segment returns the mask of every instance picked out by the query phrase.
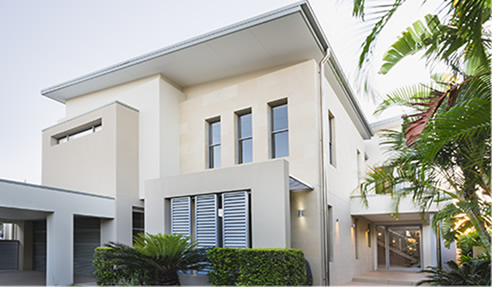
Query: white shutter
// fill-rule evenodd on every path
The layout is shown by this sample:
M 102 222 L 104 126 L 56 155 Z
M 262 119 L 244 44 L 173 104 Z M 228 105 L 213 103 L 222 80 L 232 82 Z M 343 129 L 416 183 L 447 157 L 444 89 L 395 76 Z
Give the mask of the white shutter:
M 191 220 L 191 197 L 183 197 L 179 198 L 171 198 L 171 233 L 183 234 L 185 236 L 191 236 L 192 227 Z
M 196 240 L 198 243 L 198 247 L 214 247 L 218 246 L 218 213 L 217 194 L 210 194 L 208 195 L 201 195 L 195 197 L 195 231 Z
M 240 248 L 250 248 L 249 239 L 249 207 L 248 194 L 245 190 L 244 192 L 234 192 L 222 194 L 223 218 L 223 247 Z

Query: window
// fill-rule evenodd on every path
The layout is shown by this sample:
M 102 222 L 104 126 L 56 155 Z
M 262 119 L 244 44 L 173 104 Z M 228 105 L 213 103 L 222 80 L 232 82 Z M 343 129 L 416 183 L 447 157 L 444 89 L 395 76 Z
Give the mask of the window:
M 208 121 L 209 125 L 209 129 L 208 133 L 209 144 L 208 157 L 209 163 L 208 168 L 220 168 L 221 164 L 221 131 L 220 118 L 216 118 Z
M 333 262 L 334 254 L 334 241 L 333 243 L 334 238 L 333 233 L 334 235 L 335 230 L 333 227 L 333 211 L 332 206 L 328 206 L 328 231 L 329 257 L 329 261 L 332 262 Z
M 79 138 L 98 132 L 102 130 L 102 123 L 101 119 L 99 119 L 93 122 L 89 123 L 88 123 L 60 134 L 53 136 L 54 142 L 54 143 L 58 145 L 59 144 L 65 143 L 75 139 Z
M 286 100 L 284 100 L 275 104 L 270 104 L 271 108 L 271 128 L 272 132 L 271 136 L 272 150 L 272 158 L 277 158 L 284 157 L 289 155 L 288 129 L 288 106 Z
M 354 235 L 355 259 L 357 260 L 359 259 L 358 236 L 359 236 L 358 232 L 358 228 L 359 224 L 358 223 L 358 219 L 356 218 L 352 226 L 352 231 Z
M 247 111 L 237 114 L 237 121 L 238 127 L 237 125 L 238 143 L 238 162 L 239 164 L 243 163 L 247 163 L 252 161 L 252 117 L 251 110 L 247 110 Z
M 144 233 L 144 209 L 135 207 L 133 208 L 132 219 L 132 233 L 133 237 L 134 237 L 141 233 Z
M 329 147 L 329 160 L 330 164 L 334 166 L 335 164 L 335 155 L 334 136 L 335 122 L 334 117 L 331 113 L 330 111 L 329 113 L 329 136 L 328 141 Z
M 356 160 L 357 182 L 357 186 L 358 188 L 361 182 L 361 154 L 359 150 L 356 150 Z

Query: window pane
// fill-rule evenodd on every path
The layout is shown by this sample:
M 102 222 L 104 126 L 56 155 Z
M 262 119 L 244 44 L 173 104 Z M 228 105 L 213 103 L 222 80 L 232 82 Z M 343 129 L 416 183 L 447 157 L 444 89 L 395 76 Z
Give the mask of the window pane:
M 276 158 L 287 156 L 289 155 L 288 138 L 288 131 L 279 133 L 273 135 L 273 157 Z
M 288 127 L 288 115 L 287 106 L 286 104 L 284 105 L 278 106 L 272 108 L 272 130 L 275 131 L 285 129 L 289 128 Z
M 210 158 L 210 163 L 209 167 L 212 168 L 219 168 L 221 165 L 221 148 L 219 144 L 218 146 L 216 146 L 210 147 L 210 155 L 209 160 Z
M 246 140 L 240 141 L 240 144 L 239 149 L 240 147 L 239 156 L 239 163 L 247 163 L 252 161 L 252 139 L 248 139 Z
M 220 121 L 216 121 L 218 122 L 210 123 L 210 127 L 209 134 L 210 132 L 209 139 L 211 145 L 217 144 L 220 144 L 220 136 L 221 138 L 220 129 Z
M 240 116 L 238 120 L 239 122 L 239 138 L 244 138 L 251 137 L 252 135 L 252 126 L 251 119 L 252 121 L 251 114 L 246 114 L 241 116 Z

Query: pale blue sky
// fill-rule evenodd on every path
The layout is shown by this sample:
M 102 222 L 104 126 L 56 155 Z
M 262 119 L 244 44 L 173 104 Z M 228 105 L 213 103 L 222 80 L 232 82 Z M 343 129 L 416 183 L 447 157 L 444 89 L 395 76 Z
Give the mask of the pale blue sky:
M 41 183 L 41 130 L 56 123 L 64 114 L 64 105 L 41 96 L 40 90 L 111 65 L 169 45 L 295 2 L 295 0 L 183 0 L 179 1 L 165 0 L 86 0 L 82 1 L 60 0 L 0 0 L 0 178 L 37 183 Z M 344 69 L 351 79 L 355 79 L 357 52 L 364 35 L 356 20 L 351 18 L 351 1 L 311 0 L 311 4 Z M 386 47 L 395 40 L 394 36 L 412 21 L 423 15 L 424 8 L 414 5 L 398 15 L 388 34 L 394 37 L 384 37 L 381 46 Z M 395 71 L 394 75 L 383 79 L 378 76 L 377 88 L 383 91 L 405 82 L 401 75 L 412 78 L 411 74 L 419 75 L 413 79 L 418 82 L 426 74 L 412 66 Z M 368 104 L 363 103 L 367 110 L 371 110 Z M 380 57 L 381 52 L 375 54 Z

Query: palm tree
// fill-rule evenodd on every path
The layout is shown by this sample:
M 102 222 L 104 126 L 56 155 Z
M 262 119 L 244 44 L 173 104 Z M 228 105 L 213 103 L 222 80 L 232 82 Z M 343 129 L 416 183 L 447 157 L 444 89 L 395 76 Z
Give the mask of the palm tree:
M 399 89 L 388 95 L 386 100 L 382 102 L 377 111 L 382 111 L 394 105 L 400 105 L 412 108 L 416 113 L 404 116 L 406 129 L 401 133 L 389 133 L 387 142 L 394 153 L 383 165 L 372 168 L 361 188 L 362 195 L 367 194 L 371 189 L 382 188 L 393 195 L 398 203 L 400 197 L 411 195 L 424 211 L 435 201 L 450 200 L 454 203 L 448 205 L 435 216 L 433 224 L 442 223 L 444 238 L 451 242 L 456 236 L 457 229 L 472 226 L 476 229 L 484 246 L 490 251 L 490 237 L 485 233 L 486 226 L 491 226 L 490 211 L 490 202 L 483 199 L 490 196 L 490 96 L 491 92 L 490 77 L 490 33 L 486 28 L 486 22 L 490 19 L 491 5 L 490 0 L 478 0 L 472 1 L 457 0 L 443 2 L 442 9 L 449 20 L 442 24 L 437 15 L 427 15 L 424 22 L 418 21 L 404 31 L 401 36 L 386 53 L 381 69 L 381 73 L 387 73 L 402 59 L 423 50 L 428 63 L 444 62 L 449 68 L 449 73 L 434 75 L 430 85 L 409 86 Z M 395 12 L 405 1 L 401 0 L 394 0 L 383 6 L 379 0 L 375 10 L 383 16 L 375 16 L 376 22 L 363 45 L 359 63 L 361 67 L 370 63 L 371 53 L 378 35 Z M 365 0 L 354 0 L 354 15 L 363 18 L 367 9 Z M 460 226 L 456 226 L 456 216 L 466 214 L 469 220 Z M 396 190 L 392 187 L 404 184 L 404 188 Z
M 429 60 L 445 61 L 451 65 L 459 58 L 464 55 L 464 60 L 474 66 L 487 66 L 490 62 L 488 50 L 491 48 L 490 33 L 485 24 L 491 19 L 491 0 L 455 0 L 453 1 L 443 1 L 437 13 L 440 15 L 427 15 L 425 22 L 417 21 L 403 33 L 398 42 L 388 51 L 381 71 L 386 74 L 395 63 L 403 58 L 420 50 L 426 50 L 425 57 Z M 353 16 L 357 17 L 372 24 L 372 30 L 362 45 L 362 49 L 359 61 L 359 68 L 370 63 L 373 50 L 378 37 L 382 30 L 395 13 L 406 1 L 402 0 L 380 0 L 376 1 L 364 0 L 354 0 Z M 438 18 L 447 19 L 446 24 L 441 24 Z M 366 16 L 370 16 L 370 20 L 366 20 Z M 427 1 L 421 0 L 422 4 Z
M 440 104 L 433 110 L 429 107 L 443 102 L 442 94 L 436 97 L 437 89 L 447 86 L 442 83 L 443 76 L 435 76 L 435 81 L 429 86 L 417 85 L 398 89 L 384 100 L 377 111 L 383 110 L 393 105 L 402 105 L 414 108 L 417 113 L 416 120 L 410 123 L 410 134 L 419 128 L 419 138 L 404 138 L 409 133 L 408 129 L 404 132 L 387 131 L 385 145 L 390 145 L 391 157 L 380 166 L 372 167 L 361 187 L 362 196 L 374 191 L 390 193 L 398 203 L 402 196 L 412 196 L 413 200 L 418 203 L 424 212 L 433 202 L 452 201 L 433 218 L 434 228 L 440 220 L 444 237 L 450 243 L 460 231 L 455 224 L 455 217 L 466 213 L 468 221 L 462 222 L 462 229 L 472 226 L 476 229 L 484 246 L 490 251 L 490 238 L 486 232 L 486 227 L 492 224 L 490 214 L 490 201 L 484 200 L 490 198 L 491 126 L 490 97 L 491 93 L 490 72 L 479 77 L 470 77 L 457 91 L 454 99 L 447 99 L 456 101 L 449 109 Z M 414 124 L 426 120 L 424 124 Z
M 136 279 L 136 281 L 146 285 L 180 285 L 178 271 L 194 270 L 198 270 L 204 267 L 207 260 L 207 254 L 206 250 L 197 248 L 197 243 L 191 241 L 191 239 L 180 234 L 154 234 L 145 233 L 135 237 L 133 247 L 127 246 L 123 244 L 110 242 L 107 246 L 111 248 L 111 252 L 105 252 L 106 260 L 114 262 L 117 269 L 124 270 L 124 273 L 131 274 L 135 274 L 135 270 L 144 270 L 137 274 L 142 278 L 128 278 L 129 280 Z

